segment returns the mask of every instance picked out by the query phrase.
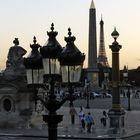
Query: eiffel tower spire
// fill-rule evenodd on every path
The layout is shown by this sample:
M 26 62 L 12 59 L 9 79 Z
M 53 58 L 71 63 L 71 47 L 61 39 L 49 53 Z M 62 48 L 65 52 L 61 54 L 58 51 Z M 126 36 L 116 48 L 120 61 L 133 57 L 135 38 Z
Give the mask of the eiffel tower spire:
M 106 54 L 105 47 L 104 33 L 104 23 L 102 19 L 102 15 L 101 17 L 100 26 L 100 36 L 99 49 L 98 60 L 97 58 L 98 63 L 102 65 L 102 66 L 109 67 L 109 66 Z

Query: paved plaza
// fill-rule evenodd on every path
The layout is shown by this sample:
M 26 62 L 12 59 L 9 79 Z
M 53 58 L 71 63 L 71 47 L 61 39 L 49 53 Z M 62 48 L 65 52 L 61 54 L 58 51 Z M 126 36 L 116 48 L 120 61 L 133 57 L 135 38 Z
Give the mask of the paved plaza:
M 140 133 L 140 111 L 126 111 L 125 120 L 125 125 L 124 129 L 120 129 L 117 134 L 114 134 L 113 130 L 109 128 L 109 120 L 108 120 L 106 128 L 105 126 L 104 128 L 100 122 L 100 120 L 102 113 L 103 109 L 88 109 L 84 108 L 85 115 L 86 114 L 89 112 L 91 112 L 92 116 L 93 116 L 95 121 L 95 125 L 92 127 L 92 131 L 91 133 L 87 133 L 86 131 L 82 130 L 78 116 L 75 117 L 75 123 L 73 126 L 71 123 L 71 119 L 69 115 L 69 107 L 64 107 L 64 106 L 60 109 L 58 110 L 58 114 L 63 114 L 63 120 L 58 126 L 58 137 L 63 138 L 74 139 L 78 138 L 83 139 L 120 139 L 129 137 Z M 0 132 L 0 136 L 7 136 L 26 137 L 31 137 L 46 138 L 48 135 L 47 129 L 47 125 L 43 122 L 41 116 L 37 114 L 36 115 L 36 119 L 34 123 L 34 128 L 27 127 L 29 128 L 25 129 L 20 129 L 22 128 L 14 129 L 1 129 Z M 79 107 L 76 107 L 77 112 L 79 112 Z

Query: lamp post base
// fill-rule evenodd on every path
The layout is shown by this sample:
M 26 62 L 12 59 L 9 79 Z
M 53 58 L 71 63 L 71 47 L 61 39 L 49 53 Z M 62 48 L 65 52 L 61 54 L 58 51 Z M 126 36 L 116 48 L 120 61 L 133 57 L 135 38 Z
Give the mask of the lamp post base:
M 49 114 L 51 115 L 43 115 L 43 122 L 44 120 L 47 124 L 48 122 L 48 140 L 57 140 L 57 127 L 58 123 L 62 121 L 63 115 Z
M 125 127 L 124 126 L 124 119 L 125 113 L 124 109 L 118 110 L 116 110 L 110 109 L 108 113 L 108 115 L 110 119 L 110 128 L 116 128 L 117 129 Z
M 90 109 L 90 107 L 88 106 L 86 106 L 86 109 Z

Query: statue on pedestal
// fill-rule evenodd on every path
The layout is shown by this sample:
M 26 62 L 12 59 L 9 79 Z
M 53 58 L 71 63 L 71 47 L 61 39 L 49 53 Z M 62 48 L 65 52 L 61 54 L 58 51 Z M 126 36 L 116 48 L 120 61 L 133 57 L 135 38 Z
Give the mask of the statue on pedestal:
M 13 75 L 17 74 L 19 75 L 25 73 L 25 68 L 23 62 L 23 57 L 26 53 L 27 51 L 23 48 L 20 46 L 19 47 L 19 43 L 18 38 L 15 38 L 14 42 L 13 40 L 14 46 L 12 46 L 9 50 L 6 63 L 6 68 L 4 72 L 5 75 Z
M 13 128 L 22 127 L 26 128 L 31 117 L 34 103 L 32 100 L 32 92 L 27 88 L 26 71 L 25 67 L 23 63 L 23 57 L 26 53 L 26 50 L 20 46 L 19 45 L 18 37 L 13 40 L 14 46 L 10 47 L 9 50 L 7 57 L 6 66 L 6 68 L 0 77 L 0 128 Z

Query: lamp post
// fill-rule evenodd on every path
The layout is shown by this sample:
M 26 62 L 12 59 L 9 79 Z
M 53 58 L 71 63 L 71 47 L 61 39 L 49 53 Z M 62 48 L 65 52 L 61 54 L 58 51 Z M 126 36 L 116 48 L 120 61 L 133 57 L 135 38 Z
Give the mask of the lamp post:
M 59 109 L 66 100 L 67 99 L 65 99 L 61 101 L 57 101 L 54 93 L 54 89 L 55 81 L 59 80 L 60 78 L 60 76 L 59 71 L 60 67 L 57 62 L 57 58 L 62 49 L 61 47 L 55 38 L 57 34 L 57 32 L 54 32 L 54 26 L 52 23 L 51 31 L 47 33 L 49 37 L 48 42 L 41 48 L 42 47 L 38 44 L 36 44 L 36 39 L 34 36 L 34 44 L 29 46 L 33 49 L 32 50 L 30 54 L 27 58 L 24 59 L 24 63 L 26 68 L 27 75 L 27 79 L 28 85 L 30 85 L 34 87 L 34 94 L 35 100 L 40 100 L 45 107 L 48 111 L 49 112 L 48 115 L 43 115 L 43 120 L 48 123 L 48 139 L 51 140 L 57 140 L 57 124 L 62 121 L 62 119 L 63 115 L 57 115 L 56 111 Z M 48 97 L 47 101 L 45 101 L 37 95 L 38 91 L 38 86 L 43 86 L 45 85 L 44 81 L 49 83 L 50 85 L 49 97 Z M 38 48 L 40 48 L 40 52 L 39 53 Z M 43 62 L 42 60 L 43 58 Z M 44 79 L 43 77 L 44 75 Z
M 87 100 L 86 108 L 89 109 L 90 108 L 89 103 L 89 94 L 88 89 L 89 83 L 87 79 L 85 79 L 85 87 Z
M 42 56 L 43 65 L 44 71 L 44 81 L 50 84 L 49 99 L 45 102 L 45 106 L 48 110 L 49 111 L 48 115 L 43 115 L 43 120 L 48 123 L 48 128 L 49 140 L 56 140 L 57 138 L 57 124 L 62 121 L 62 119 L 63 115 L 57 115 L 57 112 L 56 112 L 63 104 L 66 100 L 66 99 L 61 100 L 63 101 L 58 101 L 56 100 L 56 96 L 54 91 L 55 85 L 56 82 L 61 80 L 60 69 L 59 60 L 58 62 L 58 57 L 62 50 L 62 48 L 58 41 L 57 42 L 56 37 L 58 33 L 59 32 L 54 31 L 54 25 L 52 22 L 51 27 L 51 31 L 49 32 L 47 32 L 47 34 L 49 37 L 47 41 L 43 47 L 39 49 Z
M 120 78 L 119 61 L 119 50 L 121 49 L 121 45 L 116 41 L 119 35 L 119 34 L 116 30 L 116 28 L 115 28 L 111 35 L 112 35 L 113 39 L 114 37 L 114 42 L 109 46 L 112 51 L 112 79 L 111 83 L 112 93 L 112 108 L 109 110 L 108 115 L 110 119 L 110 127 L 114 128 L 119 128 L 124 127 L 124 117 L 125 113 L 123 108 L 121 107 L 120 102 L 120 94 L 119 90 L 120 84 Z M 117 129 L 115 129 L 116 132 Z
M 124 85 L 127 89 L 127 96 L 128 102 L 128 106 L 127 110 L 130 111 L 131 110 L 130 103 L 130 90 L 131 86 L 128 81 L 128 69 L 125 65 L 123 71 L 123 79 Z
M 24 58 L 24 64 L 26 68 L 26 72 L 27 78 L 28 87 L 32 88 L 34 93 L 33 96 L 33 97 L 35 101 L 35 112 L 36 110 L 37 99 L 36 97 L 38 92 L 37 89 L 38 88 L 43 85 L 43 75 L 44 73 L 42 61 L 42 57 L 38 50 L 38 48 L 42 47 L 40 45 L 36 43 L 37 41 L 36 42 L 36 38 L 34 35 L 33 42 L 35 44 L 30 45 L 30 46 L 32 50 L 30 54 L 29 54 L 27 58 Z
M 128 69 L 125 64 L 123 71 L 123 82 L 127 83 L 128 79 Z
M 34 94 L 35 100 L 40 100 L 45 107 L 48 111 L 48 115 L 43 115 L 43 119 L 47 124 L 48 122 L 48 139 L 51 140 L 57 140 L 57 127 L 58 123 L 62 121 L 63 115 L 59 115 L 57 114 L 57 110 L 63 105 L 68 98 L 69 97 L 67 97 L 60 101 L 56 100 L 56 96 L 54 92 L 56 82 L 59 81 L 59 82 L 66 77 L 67 73 L 63 72 L 60 75 L 60 65 L 58 59 L 59 56 L 64 57 L 64 61 L 68 59 L 71 65 L 69 66 L 72 66 L 73 60 L 70 59 L 69 56 L 64 56 L 60 53 L 64 51 L 59 43 L 56 39 L 57 34 L 58 34 L 54 29 L 54 25 L 52 22 L 51 27 L 51 31 L 46 34 L 50 37 L 42 48 L 39 44 L 36 44 L 36 39 L 34 36 L 34 44 L 33 44 L 29 46 L 33 49 L 32 50 L 30 54 L 27 58 L 24 58 L 24 63 L 26 68 L 27 78 L 28 85 L 34 88 Z M 44 101 L 45 100 L 41 98 L 37 95 L 38 91 L 38 87 L 43 86 L 45 86 L 46 82 L 48 84 L 49 82 L 50 87 L 48 99 Z M 71 71 L 69 71 L 69 75 L 71 75 L 70 80 L 71 80 L 71 76 L 73 79 L 73 75 L 74 73 L 74 77 L 78 75 L 78 73 L 80 78 L 81 71 L 76 74 L 75 75 L 75 71 L 71 74 Z M 68 54 L 74 56 L 74 50 L 73 52 L 69 52 Z M 40 52 L 39 53 L 38 48 L 40 48 Z
M 105 67 L 104 72 L 103 70 L 104 74 L 104 90 L 107 90 L 108 88 L 109 76 L 109 68 Z
M 73 106 L 73 101 L 75 98 L 73 94 L 73 87 L 80 82 L 81 73 L 82 71 L 83 63 L 85 59 L 85 54 L 81 53 L 79 49 L 75 46 L 74 41 L 77 39 L 73 36 L 71 36 L 72 32 L 71 34 L 71 30 L 72 29 L 68 28 L 68 37 L 66 37 L 64 38 L 67 44 L 66 45 L 63 49 L 59 57 L 60 64 L 61 66 L 62 82 L 67 85 L 68 85 L 69 91 L 70 106 Z
M 129 84 L 127 84 L 128 91 L 127 92 L 128 104 L 128 109 L 126 110 L 131 111 L 130 100 L 130 91 L 131 85 Z

